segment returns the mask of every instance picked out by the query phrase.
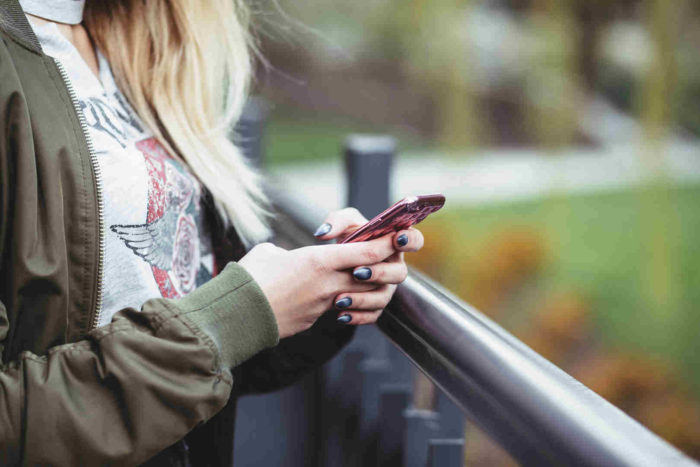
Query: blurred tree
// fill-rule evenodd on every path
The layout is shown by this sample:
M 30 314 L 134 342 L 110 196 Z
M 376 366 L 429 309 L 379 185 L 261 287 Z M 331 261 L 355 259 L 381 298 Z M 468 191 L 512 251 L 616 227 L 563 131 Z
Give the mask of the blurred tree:
M 534 37 L 531 46 L 528 74 L 526 78 L 525 89 L 530 110 L 530 117 L 526 123 L 531 125 L 539 143 L 551 149 L 567 147 L 574 141 L 578 126 L 578 116 L 582 98 L 578 72 L 578 49 L 580 29 L 576 19 L 572 1 L 535 0 L 527 19 Z
M 676 94 L 675 88 L 677 68 L 676 50 L 679 31 L 677 26 L 684 8 L 684 0 L 649 0 L 646 5 L 646 16 L 649 30 L 654 43 L 652 61 L 642 85 L 639 96 L 639 104 L 644 133 L 640 154 L 641 162 L 647 173 L 648 185 L 641 190 L 641 232 L 647 239 L 647 262 L 642 274 L 642 289 L 645 293 L 651 310 L 655 313 L 660 325 L 677 323 L 679 315 L 681 277 L 679 273 L 680 259 L 678 245 L 680 234 L 679 222 L 676 205 L 666 171 L 668 147 L 672 117 L 673 102 Z
M 474 147 L 487 138 L 481 121 L 475 84 L 470 78 L 469 70 L 472 63 L 470 45 L 465 36 L 465 19 L 474 0 L 411 0 L 411 8 L 406 8 L 406 2 L 402 0 L 394 0 L 394 13 L 404 17 L 401 29 L 407 60 L 404 64 L 410 77 L 418 87 L 426 86 L 430 88 L 436 104 L 437 132 L 437 139 L 443 146 L 451 148 L 465 148 Z
M 599 81 L 600 53 L 600 39 L 601 33 L 605 26 L 615 19 L 619 15 L 630 16 L 632 11 L 642 4 L 642 0 L 574 0 L 573 5 L 574 12 L 580 33 L 578 37 L 578 42 L 576 47 L 578 51 L 578 71 L 582 84 L 589 92 L 596 89 Z

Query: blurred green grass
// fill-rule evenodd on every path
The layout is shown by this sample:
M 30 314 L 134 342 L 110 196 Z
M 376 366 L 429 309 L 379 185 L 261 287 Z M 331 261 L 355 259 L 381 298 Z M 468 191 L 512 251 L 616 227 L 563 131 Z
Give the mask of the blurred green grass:
M 678 310 L 654 310 L 646 298 L 644 272 L 650 267 L 648 239 L 642 205 L 649 197 L 635 188 L 597 194 L 558 196 L 542 199 L 473 207 L 448 204 L 445 210 L 425 221 L 420 227 L 431 234 L 426 241 L 438 243 L 438 248 L 426 248 L 419 255 L 431 255 L 414 263 L 431 264 L 429 273 L 468 302 L 476 301 L 469 284 L 475 272 L 468 267 L 488 257 L 492 239 L 501 232 L 516 230 L 533 232 L 541 239 L 545 258 L 544 265 L 532 280 L 535 293 L 515 300 L 509 307 L 514 316 L 499 316 L 499 322 L 517 335 L 519 325 L 525 328 L 543 297 L 559 290 L 574 290 L 590 301 L 597 337 L 610 349 L 633 350 L 667 362 L 684 374 L 683 378 L 700 390 L 700 243 L 700 210 L 697 206 L 700 195 L 700 186 L 686 186 L 669 189 L 670 205 L 674 207 L 679 224 L 666 240 L 677 255 L 669 260 L 676 262 L 681 295 Z M 342 142 L 349 133 L 383 133 L 395 136 L 399 142 L 399 152 L 429 148 L 427 141 L 403 129 L 381 128 L 350 119 L 335 117 L 320 119 L 315 115 L 277 108 L 266 129 L 265 164 L 271 166 L 300 163 L 342 161 Z
M 428 233 L 427 242 L 438 241 L 442 254 L 431 248 L 431 261 L 437 261 L 438 279 L 448 288 L 461 292 L 462 298 L 469 302 L 479 291 L 464 285 L 475 271 L 468 264 L 477 264 L 491 254 L 492 240 L 498 233 L 514 230 L 534 232 L 541 241 L 544 252 L 544 263 L 535 280 L 539 296 L 555 290 L 575 290 L 589 299 L 597 334 L 608 348 L 631 349 L 671 363 L 687 380 L 700 390 L 700 243 L 697 236 L 700 231 L 700 185 L 670 188 L 669 195 L 679 220 L 676 232 L 665 239 L 677 255 L 670 260 L 676 261 L 680 285 L 679 308 L 674 310 L 654 310 L 645 298 L 643 272 L 650 265 L 647 239 L 644 235 L 640 191 L 631 189 L 599 194 L 570 196 L 477 207 L 448 206 L 442 212 L 425 221 L 421 228 Z M 538 300 L 534 299 L 529 303 L 525 300 L 510 307 L 511 311 L 528 315 Z M 506 318 L 512 323 L 527 322 L 527 316 Z
M 389 127 L 379 127 L 355 120 L 333 116 L 322 120 L 316 115 L 311 116 L 286 110 L 276 111 L 267 124 L 265 139 L 265 164 L 272 166 L 297 163 L 332 161 L 342 160 L 342 146 L 345 138 L 350 134 L 356 133 L 379 134 L 391 135 L 397 138 L 399 151 L 419 149 L 427 147 L 426 141 L 416 134 L 405 129 Z

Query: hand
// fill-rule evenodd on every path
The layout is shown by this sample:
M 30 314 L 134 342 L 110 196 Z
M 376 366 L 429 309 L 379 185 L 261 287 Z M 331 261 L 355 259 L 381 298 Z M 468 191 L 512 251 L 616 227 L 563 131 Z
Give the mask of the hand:
M 268 243 L 257 245 L 246 254 L 239 262 L 259 285 L 269 302 L 276 318 L 280 337 L 287 337 L 307 329 L 327 310 L 333 306 L 333 299 L 342 293 L 361 293 L 377 289 L 377 283 L 356 280 L 349 271 L 363 264 L 378 264 L 395 254 L 392 234 L 380 238 L 366 242 L 338 245 L 321 245 L 305 247 L 288 251 Z
M 412 228 L 394 233 L 391 237 L 395 252 L 383 261 L 375 263 L 366 263 L 353 269 L 352 274 L 355 282 L 374 286 L 374 288 L 366 291 L 345 290 L 336 296 L 334 301 L 336 309 L 343 311 L 338 320 L 347 324 L 368 324 L 376 322 L 393 295 L 398 284 L 404 281 L 407 275 L 407 268 L 403 258 L 403 252 L 419 251 L 423 245 L 424 241 L 421 231 Z M 332 212 L 316 232 L 317 238 L 325 240 L 333 239 L 342 240 L 368 221 L 357 209 L 350 208 Z

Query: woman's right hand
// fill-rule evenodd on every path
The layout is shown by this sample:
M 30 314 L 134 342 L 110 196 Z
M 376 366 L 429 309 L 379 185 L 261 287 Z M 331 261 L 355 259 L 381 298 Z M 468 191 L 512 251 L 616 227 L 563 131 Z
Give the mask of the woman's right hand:
M 392 240 L 394 235 L 390 234 L 372 241 L 344 244 L 310 246 L 288 251 L 269 243 L 260 244 L 251 249 L 237 264 L 242 265 L 258 284 L 267 298 L 276 317 L 280 338 L 288 337 L 310 328 L 321 315 L 332 307 L 334 298 L 340 293 L 363 292 L 374 290 L 378 285 L 359 282 L 353 279 L 351 272 L 354 267 L 376 264 L 396 253 Z

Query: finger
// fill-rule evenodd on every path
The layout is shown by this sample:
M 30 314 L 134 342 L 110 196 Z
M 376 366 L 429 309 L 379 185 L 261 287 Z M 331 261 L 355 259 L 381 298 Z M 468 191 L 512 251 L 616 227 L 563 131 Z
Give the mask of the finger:
M 421 249 L 424 243 L 424 239 L 422 233 L 416 229 L 408 229 L 406 230 L 402 230 L 396 233 L 394 237 L 394 245 L 397 250 L 405 252 L 415 252 Z
M 354 269 L 352 273 L 355 280 L 365 283 L 386 284 L 398 284 L 402 282 L 406 279 L 408 272 L 406 264 L 402 262 L 383 262 L 370 266 L 362 266 Z
M 332 284 L 332 289 L 336 294 L 341 292 L 354 293 L 359 293 L 373 291 L 383 286 L 375 283 L 366 282 L 355 280 L 350 271 L 343 271 L 341 272 L 336 272 L 337 277 Z
M 341 324 L 348 325 L 359 325 L 374 324 L 378 319 L 383 311 L 383 309 L 378 309 L 370 312 L 366 311 L 351 312 L 344 312 L 337 318 L 337 322 Z
M 390 263 L 404 262 L 404 253 L 399 251 L 397 251 L 383 262 Z
M 314 234 L 317 238 L 325 240 L 336 238 L 344 234 L 348 234 L 355 230 L 367 222 L 367 220 L 356 208 L 345 208 L 331 213 L 317 229 Z
M 396 252 L 393 243 L 393 234 L 389 234 L 379 238 L 364 242 L 330 245 L 323 245 L 312 247 L 317 249 L 315 253 L 319 255 L 319 261 L 324 263 L 333 269 L 340 270 L 351 269 L 358 266 L 375 264 L 383 261 Z
M 338 310 L 342 310 L 350 312 L 355 311 L 372 311 L 384 308 L 389 302 L 396 288 L 394 285 L 386 285 L 373 291 L 361 293 L 342 293 L 336 296 L 334 303 L 334 308 Z

